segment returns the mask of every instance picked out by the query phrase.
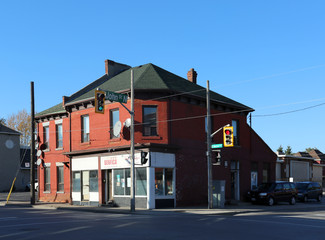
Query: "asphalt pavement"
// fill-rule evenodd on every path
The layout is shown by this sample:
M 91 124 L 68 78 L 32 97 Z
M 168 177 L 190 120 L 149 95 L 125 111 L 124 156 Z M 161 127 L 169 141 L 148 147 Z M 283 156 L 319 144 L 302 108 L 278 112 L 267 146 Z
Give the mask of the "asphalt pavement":
M 134 212 L 130 212 L 130 208 L 122 207 L 92 206 L 86 206 L 72 205 L 68 203 L 53 203 L 41 202 L 36 199 L 36 203 L 32 206 L 30 203 L 31 196 L 29 192 L 13 192 L 10 196 L 8 203 L 7 202 L 8 193 L 0 193 L 0 207 L 30 207 L 38 209 L 53 209 L 62 210 L 81 211 L 102 213 L 143 214 L 159 214 L 182 213 L 186 213 L 210 215 L 234 215 L 242 213 L 257 212 L 296 211 L 310 211 L 325 210 L 325 197 L 319 202 L 312 200 L 305 203 L 297 202 L 294 206 L 287 203 L 279 203 L 273 206 L 257 205 L 253 205 L 248 202 L 239 202 L 235 205 L 227 205 L 223 208 L 210 209 L 206 206 L 198 206 L 182 207 L 159 209 L 150 209 L 152 210 L 136 208 Z

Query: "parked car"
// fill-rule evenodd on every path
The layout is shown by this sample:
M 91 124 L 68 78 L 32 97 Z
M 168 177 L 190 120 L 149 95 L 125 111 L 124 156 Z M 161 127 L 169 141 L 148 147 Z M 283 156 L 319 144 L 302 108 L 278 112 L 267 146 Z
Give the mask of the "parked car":
M 323 192 L 322 188 L 319 183 L 315 182 L 297 182 L 296 185 L 296 187 L 298 191 L 298 199 L 304 202 L 307 202 L 309 198 L 310 199 L 315 199 L 320 202 L 322 199 Z
M 262 203 L 266 204 L 270 206 L 274 205 L 277 202 L 289 202 L 293 206 L 296 202 L 297 194 L 297 190 L 294 183 L 290 182 L 267 182 L 269 183 L 264 183 L 258 186 L 259 187 L 255 190 L 250 191 L 248 195 L 249 195 L 252 203 L 254 204 L 258 203 Z

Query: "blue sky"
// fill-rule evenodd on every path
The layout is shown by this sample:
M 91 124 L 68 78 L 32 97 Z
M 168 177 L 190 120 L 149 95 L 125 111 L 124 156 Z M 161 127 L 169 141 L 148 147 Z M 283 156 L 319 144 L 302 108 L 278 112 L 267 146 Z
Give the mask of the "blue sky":
M 324 121 L 325 111 L 324 77 L 325 73 L 325 27 L 324 1 L 277 0 L 271 1 L 233 1 L 229 0 L 173 1 L 110 1 L 12 1 L 0 1 L 0 22 L 1 26 L 0 49 L 1 108 L 0 117 L 6 117 L 23 109 L 30 111 L 30 82 L 34 80 L 36 112 L 42 111 L 61 102 L 63 95 L 70 95 L 104 74 L 104 60 L 108 59 L 133 66 L 152 63 L 185 78 L 188 70 L 193 67 L 198 73 L 198 84 L 206 87 L 206 81 L 210 80 L 210 89 L 255 109 L 252 126 L 255 130 L 274 151 L 281 145 L 285 148 L 290 145 L 294 152 L 301 151 L 308 147 L 316 147 L 325 153 L 323 137 L 325 133 Z

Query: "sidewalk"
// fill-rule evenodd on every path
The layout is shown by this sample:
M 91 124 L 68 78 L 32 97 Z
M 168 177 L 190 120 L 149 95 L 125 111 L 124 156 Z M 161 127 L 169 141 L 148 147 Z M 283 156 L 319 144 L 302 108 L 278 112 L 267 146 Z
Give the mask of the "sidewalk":
M 48 203 L 38 202 L 34 205 L 32 205 L 28 202 L 10 202 L 7 204 L 2 204 L 0 203 L 0 207 L 4 205 L 6 207 L 31 207 L 35 209 L 48 209 L 59 210 L 74 211 L 87 212 L 102 213 L 125 214 L 153 215 L 183 214 L 219 215 L 235 215 L 247 213 L 269 212 L 286 211 L 314 211 L 325 210 L 325 203 L 310 202 L 306 203 L 298 203 L 295 205 L 291 205 L 284 203 L 280 203 L 276 205 L 272 206 L 258 205 L 252 205 L 251 203 L 241 202 L 237 205 L 228 205 L 224 208 L 212 209 L 205 208 L 204 206 L 182 207 L 161 209 L 142 209 L 136 208 L 135 212 L 131 212 L 130 208 L 124 207 L 91 206 L 87 206 L 71 205 L 67 203 Z
M 36 202 L 35 205 L 31 205 L 29 195 L 21 193 L 15 193 L 7 205 L 2 193 L 0 196 L 0 207 L 31 207 L 35 209 L 48 209 L 59 210 L 78 211 L 102 213 L 129 214 L 157 215 L 162 214 L 173 214 L 180 213 L 210 215 L 235 215 L 245 213 L 270 212 L 285 211 L 310 211 L 325 210 L 325 197 L 321 203 L 314 201 L 310 201 L 306 203 L 297 202 L 294 206 L 287 203 L 280 203 L 273 206 L 257 205 L 253 205 L 248 202 L 240 202 L 235 205 L 227 205 L 223 208 L 213 209 L 208 209 L 207 206 L 201 206 L 183 207 L 160 209 L 142 209 L 136 208 L 135 212 L 131 212 L 129 207 L 119 207 L 97 206 L 87 206 L 71 205 L 67 203 L 56 203 Z

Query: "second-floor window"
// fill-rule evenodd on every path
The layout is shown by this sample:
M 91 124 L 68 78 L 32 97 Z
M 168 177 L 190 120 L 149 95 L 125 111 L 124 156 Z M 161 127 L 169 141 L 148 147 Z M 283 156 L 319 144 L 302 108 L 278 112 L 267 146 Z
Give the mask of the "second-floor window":
M 143 136 L 157 136 L 157 107 L 155 106 L 144 106 L 143 109 Z
M 63 148 L 63 131 L 62 124 L 56 124 L 56 148 Z
M 81 142 L 89 142 L 89 117 L 88 115 L 85 115 L 81 116 Z
M 43 142 L 45 146 L 45 149 L 49 149 L 49 126 L 44 126 L 43 129 Z
M 239 121 L 237 120 L 232 120 L 233 131 L 234 141 L 234 145 L 239 145 Z
M 120 134 L 119 134 L 116 136 L 114 136 L 113 131 L 114 126 L 119 120 L 119 109 L 112 109 L 114 110 L 110 110 L 110 137 L 111 139 L 115 138 L 119 138 L 120 136 Z

